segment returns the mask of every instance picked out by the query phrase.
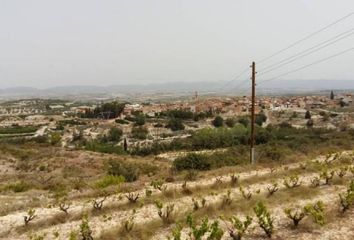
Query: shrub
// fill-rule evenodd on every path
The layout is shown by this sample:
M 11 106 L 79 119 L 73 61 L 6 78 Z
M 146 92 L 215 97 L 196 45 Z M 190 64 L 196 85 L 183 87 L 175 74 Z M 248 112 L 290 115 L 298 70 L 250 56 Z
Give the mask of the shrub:
M 164 223 L 170 223 L 172 220 L 172 213 L 174 209 L 174 204 L 168 204 L 165 208 L 162 202 L 156 201 L 155 202 L 155 206 L 156 206 L 158 210 L 158 214 L 160 218 L 161 218 Z
M 237 183 L 240 177 L 239 175 L 233 174 L 230 176 L 230 180 L 231 186 L 234 186 L 232 187 L 236 186 Z
M 175 131 L 184 130 L 185 128 L 185 126 L 183 124 L 181 119 L 177 118 L 172 118 L 168 121 L 168 125 L 167 123 L 166 127 L 172 129 L 170 130 Z
M 137 167 L 138 166 L 132 165 L 134 164 L 125 163 L 118 161 L 113 160 L 109 160 L 108 164 L 108 168 L 107 172 L 109 175 L 118 176 L 123 176 L 126 182 L 133 182 L 137 180 L 139 176 L 139 171 Z
M 125 180 L 125 178 L 123 176 L 119 175 L 120 176 L 112 175 L 106 175 L 101 179 L 96 182 L 96 187 L 101 188 L 105 188 L 109 186 L 116 185 L 118 185 L 124 182 Z
M 193 198 L 192 197 L 193 205 L 193 210 L 196 211 L 200 209 L 200 208 L 204 208 L 206 204 L 206 200 L 207 199 L 203 198 L 199 201 Z
M 199 149 L 213 149 L 223 147 L 228 147 L 237 145 L 241 144 L 247 144 L 247 130 L 244 126 L 240 125 L 236 125 L 235 127 L 231 128 L 205 128 L 197 131 L 193 133 L 190 140 L 192 149 L 198 150 Z
M 260 202 L 254 207 L 254 211 L 258 219 L 258 223 L 259 225 L 263 230 L 270 239 L 274 231 L 274 227 L 273 224 L 274 220 L 270 213 L 266 207 L 262 202 Z
M 81 239 L 84 240 L 93 240 L 92 234 L 92 230 L 91 230 L 89 225 L 88 218 L 85 214 L 82 219 L 82 224 L 81 222 L 80 229 Z
M 136 203 L 139 198 L 140 193 L 139 195 L 139 193 L 133 194 L 135 193 L 129 193 L 125 195 L 127 199 L 128 199 L 130 203 Z
M 223 195 L 222 202 L 222 207 L 228 206 L 231 205 L 232 201 L 231 195 L 231 191 L 229 190 L 228 189 L 227 194 Z
M 299 223 L 306 215 L 305 211 L 302 209 L 297 209 L 287 208 L 283 210 L 285 211 L 284 212 L 288 218 L 290 218 L 293 222 L 295 228 L 297 227 Z
M 70 208 L 70 204 L 64 203 L 66 202 L 62 202 L 60 203 L 59 204 L 59 209 L 65 213 L 67 216 L 68 214 L 68 209 Z
M 93 209 L 96 210 L 102 210 L 103 204 L 106 200 L 107 199 L 107 195 L 106 195 L 101 199 L 97 199 L 93 200 Z
M 289 178 L 284 179 L 284 182 L 283 182 L 286 187 L 289 188 L 293 188 L 297 187 L 301 185 L 301 181 L 300 183 L 299 178 L 297 175 L 292 175 L 294 176 L 290 176 Z
M 25 216 L 24 217 L 24 221 L 25 225 L 28 225 L 30 221 L 31 221 L 36 217 L 35 212 L 35 210 L 34 209 L 30 209 L 27 211 L 27 215 Z
M 268 196 L 272 196 L 273 194 L 279 190 L 278 185 L 277 183 L 274 183 L 270 185 L 267 187 L 268 192 Z
M 262 112 L 258 114 L 257 114 L 255 119 L 255 123 L 260 126 L 262 126 L 265 121 L 266 123 L 267 118 L 263 112 Z
M 224 232 L 219 226 L 219 222 L 215 220 L 210 226 L 210 233 L 207 239 L 210 240 L 221 240 L 224 233 Z
M 243 221 L 241 221 L 238 217 L 234 216 L 232 216 L 229 220 L 229 221 L 232 225 L 232 228 L 229 228 L 229 233 L 230 237 L 234 240 L 241 240 L 248 228 L 252 222 L 252 217 L 248 216 L 245 217 L 247 218 Z
M 123 224 L 125 232 L 129 233 L 130 232 L 132 231 L 135 224 L 134 219 L 136 217 L 132 216 L 123 222 L 125 223 Z
M 193 119 L 194 115 L 192 111 L 187 110 L 173 109 L 175 110 L 170 110 L 166 112 L 162 112 L 161 115 L 179 119 Z
M 206 155 L 191 153 L 190 153 L 183 157 L 180 157 L 174 160 L 173 164 L 175 168 L 179 171 L 184 170 L 210 170 L 211 168 L 211 164 L 210 164 Z
M 61 137 L 60 133 L 54 132 L 50 134 L 50 142 L 52 145 L 56 145 L 61 141 Z
M 268 145 L 263 148 L 262 149 L 261 151 L 264 156 L 274 161 L 278 161 L 280 160 L 288 154 L 288 151 L 282 147 L 276 146 Z
M 129 124 L 129 122 L 125 120 L 121 119 L 116 119 L 115 122 L 119 124 Z
M 106 153 L 111 154 L 115 154 L 120 155 L 125 154 L 124 149 L 120 146 L 116 146 L 112 144 L 102 142 L 95 140 L 86 143 L 85 148 L 86 150 L 96 152 Z
M 320 177 L 313 177 L 311 180 L 311 185 L 312 187 L 316 187 L 320 186 L 321 180 L 320 182 Z
M 123 112 L 125 105 L 125 103 L 119 103 L 115 101 L 113 102 L 105 103 L 97 107 L 93 110 L 89 109 L 86 110 L 85 113 L 80 115 L 80 117 L 85 118 L 96 118 L 100 117 L 110 119 L 116 118 Z
M 315 122 L 311 119 L 309 119 L 306 124 L 306 126 L 310 128 L 313 127 L 314 123 Z
M 153 180 L 150 184 L 150 186 L 154 187 L 153 188 L 158 190 L 161 191 L 161 192 L 166 190 L 167 186 L 163 184 L 165 183 L 164 182 L 159 180 Z
M 347 174 L 348 168 L 349 167 L 341 167 L 341 168 L 337 170 L 337 175 L 341 178 L 342 178 Z
M 145 196 L 147 197 L 151 197 L 152 193 L 152 190 L 148 189 L 145 189 Z
M 187 181 L 186 181 L 181 185 L 182 189 L 182 193 L 188 195 L 192 194 L 193 192 L 189 189 L 187 185 Z
M 33 133 L 37 131 L 38 129 L 38 127 L 34 126 L 21 126 L 15 125 L 11 127 L 1 127 L 0 130 L 0 134 L 18 134 Z
M 250 190 L 248 188 L 247 193 L 241 185 L 239 188 L 239 189 L 242 195 L 246 200 L 250 200 L 252 196 L 252 194 Z
M 139 126 L 143 126 L 146 122 L 146 120 L 145 115 L 140 113 L 141 114 L 136 115 L 134 120 L 135 124 L 135 125 Z
M 222 127 L 224 123 L 224 119 L 220 116 L 216 116 L 212 122 L 213 126 L 219 128 L 217 127 Z
M 226 166 L 234 166 L 239 164 L 246 163 L 248 159 L 245 155 L 245 148 L 243 147 L 237 147 L 239 148 L 234 147 L 236 148 L 232 148 L 225 150 L 227 151 L 220 152 L 218 151 L 211 154 L 198 154 L 201 155 L 205 158 L 205 163 L 209 165 L 209 169 L 220 168 Z
M 142 140 L 146 139 L 149 132 L 147 128 L 146 127 L 138 126 L 140 127 L 136 127 L 132 128 L 132 129 L 131 133 L 133 138 L 139 139 Z
M 354 180 L 352 180 L 346 192 L 341 194 L 339 194 L 340 199 L 341 211 L 343 213 L 347 211 L 354 202 Z
M 247 127 L 248 126 L 250 121 L 249 118 L 243 117 L 242 117 L 237 121 L 245 127 Z
M 221 185 L 223 181 L 222 180 L 223 177 L 221 176 L 217 177 L 216 176 L 214 186 L 216 186 L 217 187 Z
M 225 124 L 229 127 L 231 128 L 235 126 L 236 122 L 234 118 L 228 118 L 227 120 L 226 118 Z
M 305 114 L 305 119 L 311 119 L 311 115 L 310 111 L 307 110 Z
M 322 171 L 320 175 L 321 178 L 325 180 L 325 184 L 328 185 L 330 184 L 333 177 L 334 177 L 335 171 L 330 171 L 330 172 L 326 169 L 322 170 Z
M 209 232 L 208 240 L 220 240 L 222 237 L 224 232 L 223 231 L 219 226 L 219 225 L 218 221 L 214 221 L 213 223 L 209 225 L 209 221 L 208 218 L 204 218 L 200 226 L 197 226 L 191 214 L 190 216 L 190 213 L 187 217 L 187 224 L 190 228 L 191 230 L 189 234 L 190 238 L 194 240 L 199 240 L 204 239 L 203 236 Z
M 325 224 L 324 217 L 324 205 L 322 201 L 318 201 L 314 204 L 309 204 L 304 207 L 304 209 L 305 213 L 311 216 L 312 216 L 314 222 L 322 226 Z
M 0 189 L 8 190 L 12 191 L 16 193 L 28 191 L 29 190 L 31 186 L 27 183 L 23 181 L 17 181 L 19 182 L 10 183 L 1 188 Z
M 172 233 L 173 240 L 181 240 L 182 232 L 181 234 L 182 228 L 183 227 L 179 224 L 175 224 L 177 225 L 173 228 Z M 172 238 L 167 238 L 170 239 Z
M 193 218 L 192 215 L 189 214 L 187 217 L 187 223 L 191 230 L 189 234 L 190 237 L 195 240 L 201 240 L 204 235 L 209 231 L 209 226 L 207 217 L 202 220 L 202 224 L 198 227 Z
M 69 235 L 69 240 L 77 240 L 78 233 L 75 231 L 71 231 Z
M 185 175 L 184 178 L 185 181 L 192 181 L 196 180 L 198 176 L 198 172 L 195 170 L 188 170 Z
M 108 138 L 108 141 L 114 142 L 118 142 L 120 141 L 123 134 L 123 133 L 122 129 L 115 127 L 111 127 L 108 133 L 107 140 Z

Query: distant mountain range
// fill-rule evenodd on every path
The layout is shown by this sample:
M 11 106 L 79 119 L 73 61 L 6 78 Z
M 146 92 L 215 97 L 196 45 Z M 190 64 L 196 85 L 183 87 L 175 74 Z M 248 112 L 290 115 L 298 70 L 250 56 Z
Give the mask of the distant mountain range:
M 246 83 L 240 87 L 236 88 L 239 84 L 238 82 L 223 82 L 175 82 L 167 83 L 119 85 L 101 86 L 88 85 L 76 86 L 68 86 L 52 87 L 43 89 L 28 87 L 19 87 L 0 89 L 0 99 L 31 98 L 35 97 L 50 98 L 60 98 L 64 97 L 73 98 L 90 98 L 128 96 L 139 94 L 150 94 L 165 93 L 182 95 L 187 94 L 189 95 L 196 91 L 202 94 L 211 94 L 215 95 L 228 94 L 234 95 L 243 94 L 249 91 L 250 83 Z M 331 90 L 354 90 L 354 80 L 276 80 L 271 82 L 259 83 L 257 86 L 257 92 L 260 94 L 292 94 L 320 92 Z

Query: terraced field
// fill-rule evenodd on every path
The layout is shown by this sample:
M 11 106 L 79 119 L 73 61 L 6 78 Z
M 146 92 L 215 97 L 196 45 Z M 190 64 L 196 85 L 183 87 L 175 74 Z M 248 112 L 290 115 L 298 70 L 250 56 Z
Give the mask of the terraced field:
M 354 209 L 353 205 L 354 185 L 354 156 L 352 152 L 341 152 L 332 155 L 320 156 L 310 161 L 293 163 L 272 168 L 255 166 L 255 170 L 241 170 L 237 167 L 230 168 L 230 173 L 203 178 L 192 181 L 177 181 L 168 183 L 160 181 L 146 182 L 144 186 L 133 192 L 121 192 L 114 194 L 104 194 L 95 198 L 82 196 L 72 200 L 55 204 L 50 204 L 46 207 L 35 207 L 27 210 L 10 211 L 0 217 L 0 238 L 5 239 L 170 239 L 242 239 L 265 239 L 270 236 L 274 239 L 354 239 Z M 298 226 L 293 225 L 298 219 Z M 25 223 L 24 218 L 29 222 Z

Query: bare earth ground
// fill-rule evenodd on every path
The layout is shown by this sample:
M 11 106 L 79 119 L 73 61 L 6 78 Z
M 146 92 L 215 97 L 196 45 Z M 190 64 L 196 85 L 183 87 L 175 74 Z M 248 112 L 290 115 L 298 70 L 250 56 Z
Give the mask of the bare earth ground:
M 205 215 L 210 215 L 211 219 L 216 219 L 219 213 L 226 214 L 236 214 L 241 217 L 250 212 L 251 207 L 247 207 L 250 203 L 243 199 L 238 187 L 241 185 L 252 193 L 255 199 L 269 199 L 265 201 L 275 219 L 275 226 L 276 232 L 273 239 L 337 239 L 345 240 L 354 239 L 354 213 L 352 209 L 343 215 L 338 214 L 339 205 L 338 194 L 344 191 L 346 184 L 354 177 L 349 174 L 342 179 L 337 179 L 332 185 L 323 185 L 315 189 L 310 187 L 312 178 L 319 174 L 303 167 L 303 163 L 292 163 L 272 169 L 268 168 L 238 172 L 239 184 L 235 187 L 229 187 L 230 174 L 220 175 L 222 181 L 217 184 L 215 178 L 210 177 L 187 183 L 188 188 L 193 194 L 189 195 L 181 194 L 183 182 L 165 183 L 166 189 L 162 192 L 156 189 L 152 189 L 152 197 L 145 197 L 145 189 L 150 188 L 147 182 L 134 192 L 140 194 L 140 198 L 136 204 L 129 203 L 124 194 L 113 194 L 108 197 L 101 212 L 92 210 L 92 197 L 82 197 L 72 200 L 68 216 L 59 210 L 57 206 L 34 206 L 36 217 L 28 226 L 24 227 L 23 218 L 26 214 L 26 209 L 9 211 L 5 215 L 0 217 L 0 239 L 28 239 L 32 236 L 45 236 L 44 239 L 69 239 L 70 232 L 79 232 L 79 227 L 81 223 L 81 215 L 86 212 L 90 215 L 89 222 L 95 239 L 133 239 L 135 238 L 117 236 L 113 238 L 107 237 L 107 232 L 117 230 L 125 221 L 134 216 L 134 222 L 136 226 L 152 226 L 154 233 L 149 235 L 146 239 L 167 239 L 175 224 L 162 224 L 153 201 L 159 199 L 165 203 L 174 204 L 174 211 L 176 219 L 183 219 L 188 213 L 193 211 L 193 198 L 199 199 L 205 198 L 208 206 L 212 207 L 215 214 L 206 212 Z M 308 203 L 312 203 L 319 200 L 323 201 L 328 209 L 334 212 L 327 221 L 326 226 L 320 227 L 307 220 L 301 223 L 298 229 L 291 229 L 290 220 L 286 218 L 283 209 L 290 206 L 302 206 Z M 297 190 L 289 190 L 282 184 L 285 177 L 294 174 L 298 174 L 303 185 Z M 9 204 L 19 201 L 24 202 L 27 195 L 15 194 L 11 196 L 0 196 L 1 202 Z M 266 237 L 254 221 L 252 225 L 254 231 L 246 235 L 244 239 L 265 239 Z M 235 206 L 230 209 L 220 209 L 219 205 L 229 190 Z M 278 183 L 280 190 L 271 197 L 267 198 L 267 186 L 273 183 Z M 80 159 L 88 159 L 91 155 L 84 152 L 78 158 L 65 159 L 65 164 L 78 164 Z M 220 225 L 225 231 L 223 239 L 229 239 L 225 223 Z M 325 160 L 325 156 L 320 156 L 311 162 L 320 162 Z M 90 173 L 95 173 L 95 168 L 103 164 L 96 162 Z M 189 234 L 189 229 L 182 229 L 185 238 Z M 338 169 L 334 160 L 330 168 Z M 341 152 L 342 156 L 352 154 L 348 152 Z M 153 223 L 158 221 L 157 228 Z

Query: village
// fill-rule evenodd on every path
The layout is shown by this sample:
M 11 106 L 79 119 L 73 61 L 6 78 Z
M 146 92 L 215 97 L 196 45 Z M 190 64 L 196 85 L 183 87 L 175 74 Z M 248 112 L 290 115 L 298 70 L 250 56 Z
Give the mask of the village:
M 347 211 L 344 204 L 335 198 L 338 194 L 331 191 L 345 191 L 345 185 L 354 172 L 352 147 L 354 120 L 352 97 L 351 93 L 305 96 L 259 96 L 256 101 L 255 136 L 256 150 L 255 166 L 249 164 L 249 144 L 251 101 L 250 97 L 200 96 L 196 93 L 193 99 L 129 103 L 120 98 L 103 101 L 77 102 L 50 99 L 21 100 L 1 103 L 0 128 L 0 143 L 4 158 L 0 159 L 0 191 L 4 196 L 0 201 L 4 203 L 0 208 L 0 222 L 5 227 L 0 230 L 0 239 L 69 239 L 81 239 L 74 236 L 82 235 L 82 221 L 89 221 L 91 234 L 99 239 L 111 239 L 118 234 L 124 239 L 171 239 L 176 223 L 159 220 L 161 209 L 170 208 L 172 221 L 185 221 L 185 214 L 202 214 L 211 218 L 219 218 L 220 214 L 229 215 L 244 209 L 247 215 L 261 198 L 274 211 L 278 211 L 275 217 L 280 221 L 293 216 L 281 214 L 290 193 L 301 201 L 310 190 L 330 211 Z M 326 219 L 329 232 L 339 218 L 348 219 L 344 226 L 352 226 L 351 218 L 320 212 Z M 277 236 L 289 236 L 288 226 L 277 224 Z M 309 224 L 311 231 L 317 231 L 317 224 L 307 217 L 305 224 Z M 309 231 L 300 228 L 291 232 L 297 237 Z M 260 230 L 255 230 L 255 236 L 250 232 L 251 239 L 259 239 Z M 220 224 L 222 231 L 232 231 Z M 335 197 L 327 199 L 328 193 Z M 126 229 L 127 223 L 133 230 Z M 161 207 L 160 202 L 168 205 Z M 254 221 L 253 230 L 257 226 Z
M 212 123 L 219 116 L 225 124 L 232 128 L 241 119 L 249 118 L 251 109 L 251 101 L 249 97 L 221 97 L 199 96 L 197 91 L 193 97 L 186 100 L 136 103 L 128 103 L 123 100 L 112 99 L 104 102 L 69 102 L 62 100 L 47 100 L 43 99 L 27 100 L 22 100 L 0 103 L 0 125 L 2 137 L 16 137 L 20 136 L 35 137 L 50 134 L 57 131 L 61 137 L 62 146 L 70 146 L 76 135 L 80 134 L 84 137 L 91 140 L 108 133 L 110 128 L 117 127 L 122 131 L 121 146 L 124 140 L 136 145 L 150 145 L 157 140 L 170 141 L 176 138 L 189 137 L 191 132 L 206 128 L 219 127 Z M 255 114 L 263 116 L 262 127 L 270 125 L 288 124 L 297 128 L 305 128 L 309 127 L 333 129 L 354 128 L 354 116 L 351 111 L 353 107 L 352 94 L 341 94 L 337 96 L 333 92 L 327 96 L 316 95 L 312 96 L 284 96 L 280 97 L 270 96 L 261 96 L 256 98 Z M 90 117 L 85 117 L 85 113 L 94 111 L 100 106 L 110 102 L 120 102 L 123 108 L 118 113 L 114 113 L 109 110 L 103 110 Z M 168 127 L 170 117 L 181 119 L 180 127 L 174 128 Z M 172 111 L 180 111 L 188 116 L 167 116 Z M 11 131 L 11 128 L 19 128 L 15 131 Z M 135 121 L 138 115 L 140 122 Z

